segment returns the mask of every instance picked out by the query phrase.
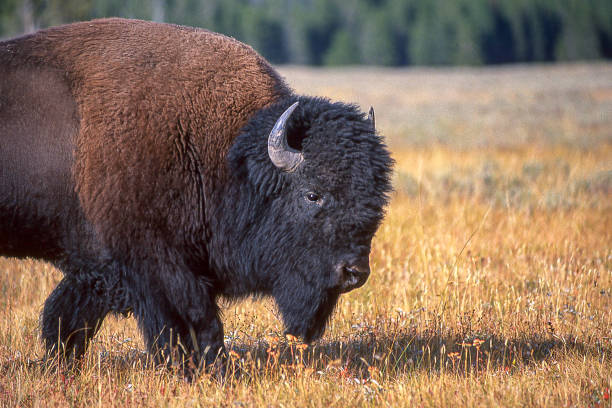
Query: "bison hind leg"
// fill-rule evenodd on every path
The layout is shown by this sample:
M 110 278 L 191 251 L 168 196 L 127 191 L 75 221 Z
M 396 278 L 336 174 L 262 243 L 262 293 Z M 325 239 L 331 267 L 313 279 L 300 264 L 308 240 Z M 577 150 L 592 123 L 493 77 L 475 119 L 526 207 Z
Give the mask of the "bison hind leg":
M 46 300 L 41 317 L 42 337 L 50 357 L 58 355 L 63 359 L 74 360 L 80 358 L 86 350 L 89 342 L 98 331 L 106 315 L 110 312 L 126 314 L 129 310 L 129 301 L 120 281 L 116 280 L 112 282 L 102 276 L 84 276 L 66 275 Z

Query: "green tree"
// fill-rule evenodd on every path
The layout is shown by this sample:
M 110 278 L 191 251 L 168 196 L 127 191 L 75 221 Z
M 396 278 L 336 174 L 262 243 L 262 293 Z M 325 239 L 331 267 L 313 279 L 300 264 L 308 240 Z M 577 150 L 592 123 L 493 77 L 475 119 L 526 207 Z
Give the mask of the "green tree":
M 398 61 L 394 39 L 394 32 L 388 14 L 383 10 L 371 12 L 367 19 L 363 20 L 363 30 L 360 35 L 361 51 L 361 59 L 363 63 L 370 65 L 397 65 Z
M 608 0 L 218 0 L 0 0 L 0 36 L 5 38 L 52 25 L 87 19 L 113 16 L 162 20 L 174 23 L 202 27 L 229 35 L 248 43 L 274 63 L 283 63 L 344 65 L 360 63 L 382 65 L 449 65 L 453 64 L 472 65 L 479 64 L 612 58 L 612 1 Z
M 360 63 L 359 55 L 359 51 L 352 35 L 345 29 L 339 29 L 334 35 L 331 45 L 325 54 L 323 61 L 325 65 L 337 66 L 344 65 L 352 65 Z
M 419 65 L 447 65 L 453 63 L 453 56 L 457 47 L 457 30 L 452 18 L 447 17 L 453 13 L 444 6 L 455 8 L 454 3 L 447 5 L 443 0 L 419 1 L 416 11 L 415 20 L 410 32 L 410 56 L 413 63 Z
M 557 45 L 556 52 L 557 59 L 564 60 L 574 60 L 595 59 L 600 57 L 599 45 L 596 31 L 594 10 L 590 3 L 579 0 L 566 0 L 562 15 L 563 21 L 560 39 Z
M 292 53 L 291 57 L 294 62 L 316 65 L 321 65 L 325 54 L 331 43 L 333 34 L 340 25 L 340 17 L 339 10 L 334 2 L 323 0 L 311 0 L 303 4 L 295 1 L 291 9 L 292 17 L 292 23 L 288 30 L 289 34 Z
M 11 36 L 15 33 L 23 32 L 22 22 L 17 18 L 17 12 L 16 12 L 18 5 L 22 2 L 19 0 L 4 0 L 0 2 L 0 38 Z
M 281 21 L 272 16 L 262 7 L 253 7 L 245 11 L 242 22 L 243 26 L 244 40 L 273 63 L 284 63 L 288 62 L 288 53 L 286 47 L 284 28 Z

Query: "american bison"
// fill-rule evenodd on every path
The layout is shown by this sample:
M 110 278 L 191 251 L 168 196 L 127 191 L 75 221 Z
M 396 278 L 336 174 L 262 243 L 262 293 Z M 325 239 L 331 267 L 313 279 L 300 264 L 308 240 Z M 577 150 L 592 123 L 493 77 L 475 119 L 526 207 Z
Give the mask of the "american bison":
M 231 38 L 201 29 L 123 19 L 104 19 L 52 28 L 0 43 L 0 255 L 48 260 L 65 275 L 46 301 L 41 316 L 42 335 L 47 348 L 73 358 L 81 355 L 107 313 L 133 313 L 150 350 L 163 362 L 178 343 L 181 355 L 205 366 L 224 352 L 223 329 L 217 302 L 220 297 L 270 296 L 276 301 L 288 332 L 309 342 L 320 337 L 341 293 L 362 286 L 368 277 L 371 240 L 381 222 L 390 189 L 391 160 L 387 148 L 374 129 L 374 116 L 366 117 L 356 106 L 314 97 L 296 95 L 268 63 L 250 47 Z

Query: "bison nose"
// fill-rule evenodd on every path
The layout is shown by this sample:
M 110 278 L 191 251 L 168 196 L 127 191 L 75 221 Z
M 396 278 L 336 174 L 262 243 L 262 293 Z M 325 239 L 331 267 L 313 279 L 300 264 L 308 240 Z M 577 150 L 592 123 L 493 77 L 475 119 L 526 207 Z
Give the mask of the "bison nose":
M 341 281 L 341 292 L 347 292 L 354 289 L 362 286 L 367 280 L 370 273 L 370 270 L 368 262 L 362 263 L 356 263 L 346 264 L 341 267 L 341 272 L 342 276 Z

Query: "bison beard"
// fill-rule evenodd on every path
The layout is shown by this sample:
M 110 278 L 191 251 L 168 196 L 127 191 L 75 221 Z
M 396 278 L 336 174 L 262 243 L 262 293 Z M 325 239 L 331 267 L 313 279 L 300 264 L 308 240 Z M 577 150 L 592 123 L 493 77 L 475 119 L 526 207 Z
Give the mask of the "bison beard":
M 111 19 L 61 26 L 0 44 L 0 255 L 39 258 L 53 263 L 65 276 L 46 301 L 41 318 L 42 335 L 49 352 L 75 358 L 81 356 L 107 314 L 134 313 L 149 349 L 160 362 L 189 362 L 192 368 L 224 360 L 223 328 L 217 303 L 220 297 L 272 296 L 281 312 L 287 332 L 310 342 L 320 338 L 341 294 L 364 284 L 370 272 L 368 263 L 371 241 L 381 221 L 390 189 L 391 158 L 374 128 L 373 111 L 368 118 L 355 106 L 295 95 L 256 52 L 235 40 L 203 30 L 131 20 Z

